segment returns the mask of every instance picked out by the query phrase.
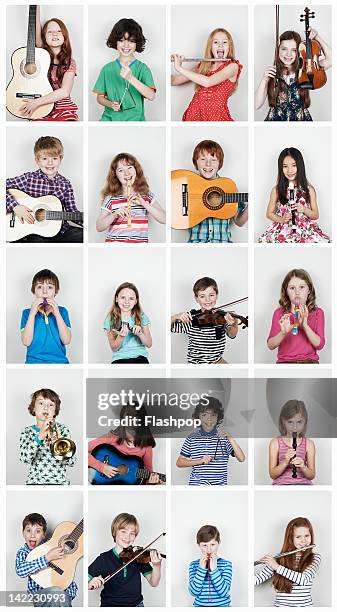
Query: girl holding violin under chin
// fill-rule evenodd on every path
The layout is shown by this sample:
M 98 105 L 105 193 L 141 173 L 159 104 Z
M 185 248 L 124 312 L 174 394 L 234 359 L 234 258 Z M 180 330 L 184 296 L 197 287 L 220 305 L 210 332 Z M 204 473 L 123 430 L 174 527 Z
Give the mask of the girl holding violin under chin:
M 227 363 L 222 357 L 225 347 L 227 337 L 233 339 L 235 338 L 238 332 L 238 322 L 232 315 L 228 313 L 224 315 L 223 325 L 210 324 L 201 327 L 194 325 L 194 315 L 197 311 L 192 310 L 175 314 L 171 318 L 171 332 L 176 333 L 183 333 L 188 334 L 187 362 L 193 364 L 222 364 Z M 193 289 L 194 296 L 196 301 L 199 305 L 202 313 L 210 312 L 216 307 L 216 303 L 218 296 L 218 287 L 217 283 L 214 279 L 207 277 L 203 277 L 195 282 Z
M 112 520 L 111 532 L 114 543 L 114 547 L 100 554 L 88 567 L 89 579 L 88 588 L 91 590 L 103 587 L 101 594 L 101 607 L 144 607 L 141 585 L 141 575 L 145 578 L 152 587 L 157 587 L 161 577 L 161 554 L 155 550 L 150 550 L 150 562 L 141 562 L 133 561 L 124 569 L 104 583 L 104 579 L 123 566 L 124 562 L 122 559 L 124 550 L 132 546 L 140 530 L 138 520 L 133 514 L 121 513 Z

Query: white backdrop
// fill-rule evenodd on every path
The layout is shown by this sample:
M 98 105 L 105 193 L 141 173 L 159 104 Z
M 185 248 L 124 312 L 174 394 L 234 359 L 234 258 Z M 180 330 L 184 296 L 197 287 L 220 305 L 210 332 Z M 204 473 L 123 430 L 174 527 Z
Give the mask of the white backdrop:
M 172 315 L 193 308 L 199 308 L 195 300 L 193 292 L 193 284 L 200 278 L 207 276 L 216 280 L 219 290 L 217 306 L 247 296 L 247 253 L 245 248 L 237 247 L 224 248 L 220 246 L 215 248 L 209 247 L 201 248 L 192 246 L 188 248 L 172 247 L 171 310 Z M 230 363 L 247 363 L 248 355 L 248 330 L 242 330 L 239 325 L 239 331 L 234 341 L 227 337 L 224 359 Z M 171 334 L 171 363 L 186 363 L 187 345 L 188 340 L 186 334 Z M 248 313 L 248 305 L 246 301 L 242 305 L 238 305 L 237 313 L 245 315 Z
M 316 448 L 316 478 L 312 481 L 313 485 L 331 485 L 331 439 L 312 438 Z M 260 438 L 255 438 L 254 443 L 254 466 L 255 476 L 254 480 L 256 485 L 272 485 L 272 481 L 269 475 L 268 462 L 269 464 L 269 447 L 270 439 Z M 294 479 L 293 484 L 296 485 L 296 479 Z M 277 437 L 277 431 L 275 431 L 275 437 Z M 308 431 L 308 436 L 310 439 L 310 434 Z M 302 487 L 302 485 L 298 485 L 298 487 Z
M 106 41 L 115 23 L 123 18 L 131 18 L 141 25 L 144 35 L 147 40 L 145 50 L 141 53 L 135 53 L 135 57 L 148 66 L 152 73 L 155 85 L 157 89 L 155 100 L 151 102 L 146 100 L 144 106 L 146 120 L 152 121 L 165 120 L 165 8 L 161 6 L 146 6 L 142 5 L 112 6 L 89 6 L 89 36 L 90 44 L 88 85 L 89 93 L 89 120 L 98 121 L 102 115 L 104 108 L 96 102 L 96 95 L 92 92 L 100 71 L 105 64 L 115 60 L 118 56 L 118 51 L 106 47 Z
M 47 523 L 47 535 L 46 540 L 50 539 L 56 526 L 61 522 L 68 521 L 78 524 L 83 515 L 83 505 L 81 492 L 75 491 L 68 491 L 66 496 L 63 491 L 43 491 L 34 489 L 27 491 L 7 491 L 7 518 L 6 522 L 7 544 L 6 556 L 7 576 L 7 582 L 6 587 L 8 591 L 16 591 L 25 592 L 27 588 L 27 578 L 23 579 L 17 576 L 15 572 L 15 557 L 18 550 L 24 543 L 22 532 L 22 521 L 26 515 L 35 512 L 43 515 Z M 79 559 L 74 579 L 78 586 L 78 594 L 72 603 L 73 607 L 83 607 L 83 560 Z
M 256 6 L 254 13 L 255 24 L 254 31 L 254 64 L 255 68 L 254 81 L 254 88 L 257 89 L 266 67 L 273 65 L 275 46 L 275 5 Z M 330 68 L 327 72 L 327 84 L 318 91 L 310 92 L 311 104 L 309 110 L 314 121 L 331 121 L 331 87 L 332 77 Z M 303 12 L 303 5 L 281 5 L 280 16 L 279 34 L 289 30 L 293 30 L 299 33 L 305 41 L 304 23 L 300 23 L 300 16 Z M 310 5 L 310 11 L 316 12 L 316 18 L 310 21 L 310 26 L 317 30 L 319 34 L 330 47 L 332 42 L 331 26 L 332 22 L 331 5 Z M 268 109 L 268 98 L 265 103 L 259 110 L 255 111 L 255 119 L 261 121 L 265 119 Z
M 130 153 L 138 160 L 142 167 L 150 188 L 165 211 L 166 205 L 165 200 L 166 196 L 165 189 L 165 132 L 164 128 L 145 126 L 140 125 L 132 128 L 127 126 L 110 127 L 110 138 L 104 138 L 107 128 L 105 123 L 101 125 L 89 128 L 89 164 L 90 172 L 88 176 L 89 183 L 88 190 L 89 212 L 88 210 L 89 242 L 104 243 L 107 232 L 97 232 L 95 226 L 97 217 L 101 210 L 101 192 L 107 176 L 112 159 L 118 154 L 122 152 Z M 165 242 L 165 235 L 166 225 L 158 223 L 149 214 L 149 242 Z
M 71 341 L 67 347 L 67 356 L 70 363 L 78 363 L 82 361 L 82 330 L 83 326 L 82 311 L 82 251 L 75 247 L 53 247 L 49 246 L 45 248 L 14 245 L 10 248 L 15 250 L 12 255 L 7 257 L 6 286 L 7 290 L 6 311 L 7 351 L 7 363 L 25 363 L 26 347 L 22 344 L 20 326 L 22 309 L 30 308 L 35 296 L 30 292 L 33 276 L 42 269 L 49 269 L 57 275 L 60 283 L 60 289 L 55 298 L 58 304 L 67 308 L 70 318 L 72 337 Z M 20 260 L 20 266 L 16 265 Z
M 230 457 L 228 465 L 228 485 L 247 485 L 248 465 L 248 456 L 247 439 L 236 438 L 233 430 L 230 435 L 233 435 L 235 439 L 244 452 L 246 457 L 245 462 L 241 463 L 234 457 Z M 191 468 L 179 468 L 176 466 L 176 462 L 180 453 L 183 442 L 183 438 L 179 439 L 172 439 L 171 444 L 171 455 L 172 477 L 172 484 L 177 485 L 188 485 L 189 479 L 191 472 Z M 212 487 L 207 487 L 203 494 L 207 495 Z
M 165 309 L 166 282 L 165 273 L 165 250 L 159 247 L 149 249 L 144 244 L 145 248 L 127 249 L 93 247 L 89 248 L 88 276 L 89 280 L 88 310 L 89 316 L 89 345 L 88 362 L 93 363 L 111 363 L 111 351 L 106 334 L 103 330 L 103 324 L 112 303 L 113 297 L 117 288 L 121 283 L 130 282 L 135 284 L 139 292 L 141 306 L 151 321 L 150 328 L 153 341 L 153 345 L 149 352 L 149 362 L 154 363 L 165 363 L 165 320 L 163 316 Z
M 331 606 L 331 493 L 326 491 L 300 490 L 290 487 L 285 490 L 275 486 L 272 491 L 260 491 L 255 493 L 255 546 L 254 559 L 260 559 L 265 553 L 277 554 L 281 549 L 285 530 L 289 521 L 297 517 L 304 517 L 309 519 L 312 524 L 317 546 L 316 551 L 322 555 L 322 562 L 313 584 L 312 593 L 314 606 Z M 275 598 L 275 592 L 271 585 L 270 581 L 255 587 L 255 606 L 273 606 Z
M 59 18 L 64 22 L 68 30 L 72 49 L 72 56 L 76 63 L 77 70 L 71 97 L 77 105 L 79 109 L 78 114 L 80 121 L 83 117 L 83 81 L 84 77 L 83 66 L 82 34 L 83 30 L 83 10 L 82 6 L 74 6 L 60 5 L 61 6 L 56 5 L 45 5 L 41 6 L 41 24 L 44 25 L 47 20 L 54 18 Z M 27 40 L 28 16 L 28 5 L 14 5 L 12 6 L 7 6 L 6 21 L 7 36 L 6 51 L 6 66 L 7 74 L 6 81 L 9 82 L 12 74 L 11 61 L 12 54 L 16 48 L 25 47 Z M 7 112 L 7 120 L 14 121 L 23 121 Z
M 67 370 L 54 367 L 52 371 L 44 369 L 7 369 L 7 376 L 6 399 L 7 405 L 7 414 L 12 415 L 7 420 L 7 448 L 12 450 L 11 461 L 7 462 L 7 483 L 11 485 L 23 485 L 26 480 L 30 466 L 21 462 L 19 456 L 19 441 L 21 431 L 27 426 L 36 424 L 36 419 L 28 412 L 28 407 L 32 393 L 41 388 L 50 388 L 60 396 L 61 402 L 60 414 L 55 419 L 69 427 L 71 438 L 76 444 L 76 454 L 77 460 L 75 466 L 67 468 L 67 473 L 71 483 L 75 485 L 82 484 L 82 468 L 83 446 L 82 441 L 84 412 L 82 370 Z
M 70 131 L 68 126 L 58 125 L 55 121 L 52 125 L 34 122 L 29 124 L 29 129 L 22 130 L 22 127 L 18 124 L 14 126 L 7 127 L 6 132 L 7 145 L 6 152 L 6 173 L 7 177 L 14 177 L 29 171 L 34 171 L 38 169 L 34 156 L 34 145 L 38 138 L 42 136 L 51 136 L 59 138 L 63 144 L 64 154 L 59 170 L 59 173 L 67 178 L 71 183 L 74 190 L 76 205 L 79 210 L 83 210 L 83 161 L 82 157 L 83 153 L 83 140 L 82 127 L 75 124 Z
M 166 531 L 165 506 L 165 496 L 158 486 L 155 492 L 153 489 L 145 491 L 106 490 L 98 492 L 89 490 L 89 501 L 88 552 L 89 566 L 99 554 L 110 549 L 114 546 L 114 541 L 111 535 L 111 525 L 113 518 L 121 512 L 125 512 L 135 515 L 140 525 L 140 531 L 134 545 L 145 546 L 161 533 Z M 149 585 L 146 579 L 142 578 L 142 590 L 145 606 L 165 606 L 165 579 L 166 563 L 165 559 L 162 563 L 162 576 L 159 585 L 154 588 Z M 88 591 L 88 605 L 98 607 L 100 603 L 100 590 Z M 161 538 L 154 546 L 161 552 L 165 553 L 167 543 L 165 538 Z
M 243 491 L 231 491 L 227 489 L 223 491 L 212 491 L 207 494 L 204 490 L 199 492 L 195 486 L 188 491 L 175 491 L 172 495 L 172 524 L 174 528 L 174 536 L 172 540 L 172 556 L 175 560 L 174 569 L 172 573 L 172 606 L 192 606 L 193 598 L 188 592 L 188 568 L 191 561 L 200 558 L 200 549 L 196 542 L 196 533 L 201 526 L 207 524 L 216 526 L 220 533 L 221 542 L 219 548 L 218 556 L 233 562 L 233 575 L 231 591 L 231 602 L 233 607 L 248 606 L 247 581 L 247 564 L 248 518 L 247 514 L 248 502 L 247 493 Z
M 270 125 L 256 126 L 255 131 L 255 160 L 254 179 L 255 189 L 254 200 L 255 204 L 254 213 L 255 240 L 273 223 L 265 217 L 271 189 L 277 184 L 278 156 L 284 148 L 294 147 L 300 150 L 303 155 L 308 182 L 315 188 L 319 213 L 318 223 L 324 232 L 332 239 L 332 202 L 331 165 L 326 161 L 331 159 L 331 133 L 329 128 L 312 126 L 309 131 L 304 125 L 297 125 L 295 130 L 292 125 L 290 134 L 280 123 L 272 126 L 275 131 L 271 139 Z M 325 154 L 317 157 L 314 153 L 313 142 Z
M 224 154 L 224 161 L 223 166 L 219 171 L 220 177 L 229 177 L 236 183 L 238 192 L 248 192 L 248 133 L 247 128 L 239 127 L 230 125 L 215 127 L 211 124 L 204 126 L 197 126 L 187 123 L 182 126 L 172 128 L 172 157 L 171 166 L 172 170 L 179 169 L 187 169 L 196 172 L 195 168 L 192 161 L 193 151 L 195 147 L 200 141 L 208 139 L 213 140 L 219 144 L 223 148 Z M 237 227 L 233 221 L 231 225 L 233 242 L 248 242 L 248 222 L 242 227 Z M 186 243 L 188 239 L 188 230 L 172 230 L 171 231 L 172 242 Z
M 248 78 L 248 36 L 247 7 L 238 5 L 218 6 L 206 5 L 204 6 L 180 6 L 174 6 L 172 10 L 172 30 L 171 51 L 182 54 L 186 57 L 199 58 L 203 56 L 209 34 L 216 28 L 223 28 L 229 31 L 233 38 L 236 59 L 240 61 L 243 67 L 237 88 L 230 98 L 228 103 L 231 115 L 235 121 L 247 120 Z M 171 87 L 172 109 L 171 120 L 180 121 L 194 93 L 194 84 L 189 83 L 179 86 Z M 190 23 L 193 16 L 193 28 L 186 31 L 186 24 Z M 188 63 L 183 66 L 190 69 L 196 64 Z M 177 75 L 176 71 L 172 68 L 172 73 Z
M 331 255 L 330 248 L 321 248 L 318 255 L 317 245 L 313 247 L 296 248 L 298 246 L 282 248 L 282 255 L 278 246 L 268 248 L 268 257 L 266 257 L 266 247 L 259 247 L 255 249 L 255 357 L 255 363 L 276 363 L 277 349 L 270 351 L 267 346 L 267 338 L 269 333 L 273 312 L 278 306 L 282 282 L 287 273 L 294 268 L 302 268 L 308 272 L 312 279 L 315 288 L 317 305 L 323 309 L 325 314 L 325 333 L 326 343 L 323 349 L 318 352 L 321 363 L 330 363 L 331 359 L 331 284 L 324 281 L 331 278 Z

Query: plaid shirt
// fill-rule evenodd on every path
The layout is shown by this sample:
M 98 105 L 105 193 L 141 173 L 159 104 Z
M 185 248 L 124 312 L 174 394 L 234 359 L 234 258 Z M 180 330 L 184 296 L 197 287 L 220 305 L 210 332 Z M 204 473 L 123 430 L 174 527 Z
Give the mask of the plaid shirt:
M 232 243 L 231 230 L 231 224 L 234 219 L 226 219 L 224 220 L 210 217 L 203 220 L 203 221 L 189 229 L 188 243 Z M 238 215 L 240 215 L 246 207 L 246 203 L 238 203 Z M 217 173 L 216 178 L 220 178 Z
M 25 173 L 19 176 L 12 178 L 6 179 L 6 209 L 7 213 L 11 213 L 17 204 L 13 196 L 7 192 L 10 189 L 18 189 L 23 191 L 28 195 L 32 197 L 41 197 L 47 195 L 55 195 L 60 201 L 65 212 L 78 212 L 75 201 L 72 185 L 68 179 L 58 173 L 53 179 L 49 179 L 39 168 L 37 171 Z M 62 235 L 69 227 L 68 221 L 63 221 L 61 228 Z
M 30 551 L 29 546 L 25 543 L 18 551 L 16 555 L 15 566 L 16 573 L 19 577 L 24 578 L 28 576 L 28 584 L 27 588 L 29 593 L 36 593 L 43 588 L 35 582 L 31 577 L 31 574 L 35 574 L 39 571 L 48 567 L 48 563 L 44 555 L 32 561 L 27 561 L 26 559 Z M 78 589 L 76 582 L 72 581 L 65 591 L 71 599 L 75 599 Z

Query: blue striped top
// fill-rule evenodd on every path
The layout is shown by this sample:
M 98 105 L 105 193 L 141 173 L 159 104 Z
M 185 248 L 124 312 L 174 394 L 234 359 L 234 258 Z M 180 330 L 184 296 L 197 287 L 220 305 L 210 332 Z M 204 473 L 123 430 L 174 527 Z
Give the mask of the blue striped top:
M 201 429 L 191 434 L 184 440 L 180 453 L 182 456 L 192 460 L 201 459 L 205 454 L 214 457 L 213 461 L 207 464 L 193 466 L 189 481 L 189 485 L 227 485 L 228 463 L 229 457 L 234 455 L 234 451 L 232 446 L 227 437 L 223 438 L 218 437 L 217 429 L 215 428 L 212 432 L 206 433 Z
M 210 571 L 200 566 L 200 559 L 191 562 L 189 568 L 189 585 L 188 589 L 190 594 L 195 597 L 193 604 L 194 607 L 231 607 L 230 591 L 232 578 L 232 563 L 222 558 L 217 558 L 217 569 Z

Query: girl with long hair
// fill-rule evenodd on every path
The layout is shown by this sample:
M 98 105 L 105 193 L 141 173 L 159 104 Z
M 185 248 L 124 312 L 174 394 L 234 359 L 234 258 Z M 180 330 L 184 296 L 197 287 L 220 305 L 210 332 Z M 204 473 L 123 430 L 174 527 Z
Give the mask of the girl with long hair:
M 319 215 L 315 189 L 307 180 L 304 160 L 301 152 L 292 146 L 282 150 L 278 159 L 278 168 L 277 183 L 272 189 L 267 209 L 266 216 L 273 222 L 257 240 L 261 243 L 305 243 L 330 242 L 329 236 L 322 231 L 317 222 Z
M 112 159 L 102 194 L 101 211 L 96 222 L 97 232 L 108 231 L 105 242 L 140 243 L 145 243 L 149 241 L 149 215 L 160 223 L 165 223 L 165 213 L 151 191 L 141 165 L 137 159 L 129 153 L 121 152 Z
M 239 61 L 235 59 L 235 51 L 233 39 L 230 33 L 225 28 L 217 28 L 211 32 L 208 38 L 204 55 L 205 61 L 199 63 L 192 69 L 183 68 L 184 56 L 177 53 L 173 54 L 174 68 L 180 75 L 171 75 L 171 85 L 181 85 L 188 82 L 195 82 L 195 93 L 189 105 L 182 118 L 183 121 L 233 121 L 228 106 L 228 99 L 236 90 L 242 67 Z M 212 60 L 221 60 L 216 62 Z
M 314 534 L 312 524 L 307 518 L 298 517 L 291 520 L 286 527 L 281 553 L 296 551 L 292 554 L 276 559 L 269 553 L 262 557 L 263 568 L 255 575 L 255 586 L 259 585 L 270 579 L 276 592 L 274 606 L 279 607 L 287 606 L 292 607 L 302 607 L 313 606 L 311 588 L 321 561 L 321 556 L 308 547 L 314 545 Z
M 152 339 L 149 327 L 150 321 L 141 308 L 138 289 L 133 283 L 128 282 L 124 282 L 117 288 L 114 296 L 112 305 L 104 322 L 104 326 L 112 353 L 112 363 L 133 364 L 148 364 L 148 350 L 152 345 Z

